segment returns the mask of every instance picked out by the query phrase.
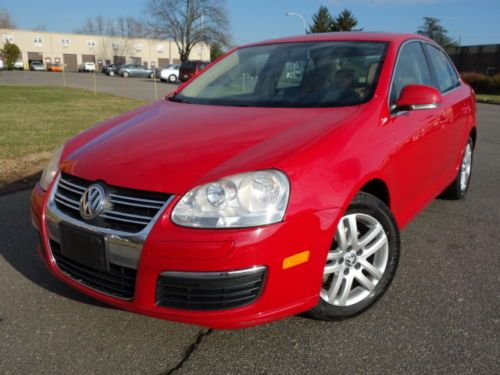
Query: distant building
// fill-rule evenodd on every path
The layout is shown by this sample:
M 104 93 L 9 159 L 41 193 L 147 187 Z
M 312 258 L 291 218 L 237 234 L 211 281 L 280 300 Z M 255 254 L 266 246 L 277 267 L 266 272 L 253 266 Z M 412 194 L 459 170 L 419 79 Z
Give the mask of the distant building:
M 478 45 L 455 47 L 451 47 L 447 48 L 447 51 L 457 68 L 461 72 L 475 72 L 490 75 L 494 75 L 500 73 L 500 44 L 490 44 L 488 45 Z
M 26 68 L 33 61 L 41 61 L 46 64 L 60 63 L 65 65 L 67 71 L 77 71 L 79 63 L 88 62 L 95 62 L 99 68 L 103 65 L 111 63 L 119 64 L 130 63 L 141 64 L 149 68 L 160 67 L 169 64 L 179 63 L 180 59 L 176 44 L 173 40 L 166 40 L 138 38 L 126 38 L 115 36 L 104 36 L 38 31 L 33 31 L 14 29 L 0 29 L 0 47 L 7 41 L 14 43 L 20 48 L 22 54 L 21 58 Z M 195 46 L 191 53 L 191 59 L 204 60 L 210 60 L 210 52 L 207 45 L 200 44 Z

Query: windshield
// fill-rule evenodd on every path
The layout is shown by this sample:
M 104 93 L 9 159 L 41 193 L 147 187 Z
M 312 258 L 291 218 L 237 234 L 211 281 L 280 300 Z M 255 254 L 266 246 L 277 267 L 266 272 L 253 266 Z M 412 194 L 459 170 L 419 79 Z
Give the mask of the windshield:
M 332 107 L 356 105 L 366 102 L 372 97 L 385 54 L 387 44 L 382 42 L 308 42 L 304 43 L 289 43 L 248 47 L 237 50 L 219 62 L 196 79 L 170 100 L 197 104 L 260 107 Z

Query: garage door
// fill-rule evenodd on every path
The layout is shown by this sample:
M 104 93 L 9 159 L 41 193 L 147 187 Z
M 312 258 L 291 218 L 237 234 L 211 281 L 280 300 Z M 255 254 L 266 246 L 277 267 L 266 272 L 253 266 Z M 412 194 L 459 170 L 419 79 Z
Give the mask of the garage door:
M 113 59 L 113 63 L 116 65 L 121 65 L 125 64 L 126 59 L 125 58 L 124 56 L 114 56 Z
M 28 63 L 30 63 L 33 61 L 42 61 L 43 63 L 43 54 L 40 52 L 28 52 Z
M 65 66 L 65 70 L 68 71 L 78 71 L 77 56 L 76 54 L 64 54 L 63 57 L 63 62 Z
M 159 58 L 158 61 L 158 67 L 162 68 L 170 64 L 170 60 L 167 58 Z
M 90 55 L 82 54 L 82 63 L 85 62 L 90 62 L 94 63 L 96 62 L 95 59 L 95 55 Z
M 140 57 L 130 57 L 130 63 L 133 64 L 142 65 L 142 58 Z

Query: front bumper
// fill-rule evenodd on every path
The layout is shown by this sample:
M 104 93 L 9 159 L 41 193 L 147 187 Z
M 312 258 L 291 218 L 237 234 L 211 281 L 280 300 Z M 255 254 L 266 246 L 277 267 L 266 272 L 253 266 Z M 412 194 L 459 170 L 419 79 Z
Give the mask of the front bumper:
M 37 184 L 32 195 L 32 223 L 41 236 L 37 249 L 45 264 L 55 276 L 85 294 L 104 302 L 126 310 L 158 318 L 216 328 L 239 328 L 261 324 L 305 311 L 316 305 L 322 281 L 322 272 L 327 251 L 330 247 L 339 210 L 331 209 L 301 214 L 277 224 L 254 228 L 223 230 L 193 229 L 176 226 L 170 221 L 170 212 L 176 201 L 170 202 L 156 222 L 140 246 L 123 248 L 123 253 L 116 253 L 129 267 L 131 254 L 138 250 L 135 280 L 135 290 L 132 298 L 122 298 L 97 290 L 74 279 L 58 267 L 54 255 L 54 237 L 53 212 L 48 211 L 48 195 Z M 251 270 L 256 268 L 265 269 L 265 276 L 254 299 L 239 307 L 222 307 L 218 309 L 193 309 L 180 306 L 167 307 L 158 300 L 158 285 L 162 276 L 171 274 L 186 275 L 226 275 L 234 271 Z M 284 259 L 305 251 L 311 252 L 308 261 L 294 267 L 283 269 Z

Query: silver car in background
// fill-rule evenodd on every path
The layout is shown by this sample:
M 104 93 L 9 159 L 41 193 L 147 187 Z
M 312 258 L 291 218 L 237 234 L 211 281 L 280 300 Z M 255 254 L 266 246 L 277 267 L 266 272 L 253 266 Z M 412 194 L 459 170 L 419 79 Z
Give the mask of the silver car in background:
M 153 78 L 154 73 L 153 72 L 153 71 L 139 64 L 126 64 L 122 66 L 121 66 L 117 74 L 124 78 L 133 77 L 149 78 Z

